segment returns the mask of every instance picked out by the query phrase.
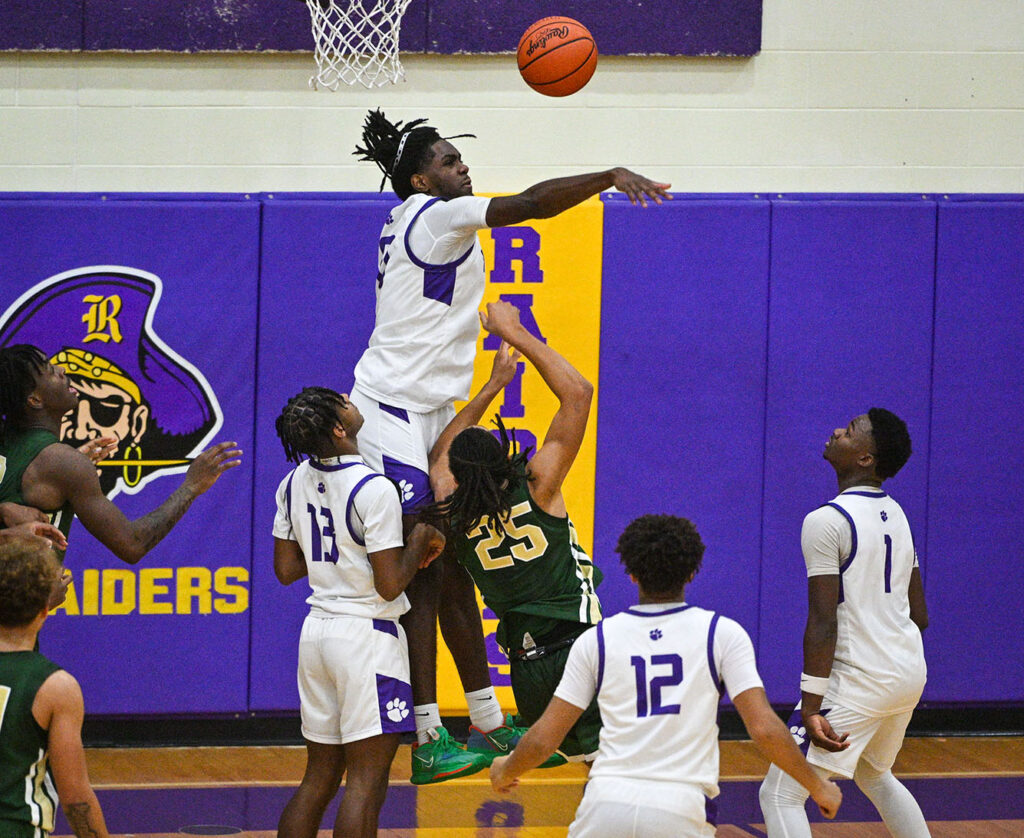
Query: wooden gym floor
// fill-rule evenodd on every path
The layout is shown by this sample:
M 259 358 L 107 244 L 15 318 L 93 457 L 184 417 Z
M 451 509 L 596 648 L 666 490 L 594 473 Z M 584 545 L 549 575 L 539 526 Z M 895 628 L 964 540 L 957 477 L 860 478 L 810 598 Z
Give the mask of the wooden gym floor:
M 234 835 L 273 838 L 278 816 L 301 778 L 306 758 L 303 747 L 262 747 L 90 749 L 87 753 L 90 774 L 113 835 L 158 838 L 186 835 Z M 380 822 L 380 835 L 389 838 L 554 838 L 564 836 L 582 792 L 587 769 L 577 764 L 532 773 L 511 797 L 493 794 L 485 774 L 420 788 L 409 784 L 409 747 L 401 747 L 392 769 L 390 789 Z M 1024 834 L 1024 737 L 908 738 L 894 769 L 920 801 L 935 838 L 1021 838 Z M 757 802 L 757 788 L 767 766 L 750 741 L 722 741 L 719 838 L 765 838 Z M 844 782 L 844 809 L 836 822 L 814 822 L 814 838 L 882 838 L 889 835 L 853 782 Z M 54 836 L 68 836 L 70 831 L 60 816 Z M 333 819 L 333 805 L 324 821 L 328 827 Z

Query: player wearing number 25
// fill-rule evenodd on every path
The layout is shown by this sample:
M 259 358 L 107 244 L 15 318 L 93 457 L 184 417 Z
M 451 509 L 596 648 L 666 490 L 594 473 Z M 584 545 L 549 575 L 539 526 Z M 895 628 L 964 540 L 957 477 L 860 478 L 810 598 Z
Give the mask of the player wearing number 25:
M 570 648 L 576 638 L 602 617 L 595 589 L 602 576 L 580 544 L 562 494 L 562 484 L 578 452 L 586 430 L 593 387 L 564 357 L 529 333 L 521 324 L 518 309 L 507 302 L 489 303 L 481 320 L 486 330 L 502 339 L 489 381 L 443 431 L 431 454 L 431 479 L 437 496 L 447 499 L 439 507 L 449 520 L 457 559 L 473 578 L 487 605 L 498 616 L 497 641 L 509 656 L 511 682 L 522 724 L 532 724 L 541 716 L 561 677 Z M 531 362 L 560 402 L 541 447 L 528 463 L 525 452 L 517 452 L 498 418 L 501 441 L 477 424 L 490 404 L 514 376 L 520 352 Z M 587 757 L 596 752 L 601 719 L 593 703 L 558 745 L 563 757 Z M 471 730 L 470 747 L 476 739 Z
M 902 745 L 905 730 L 925 685 L 926 671 L 921 633 L 928 622 L 921 577 L 911 531 L 901 506 L 880 488 L 884 480 L 897 474 L 911 455 L 911 442 L 905 423 L 888 410 L 874 408 L 832 432 L 823 455 L 836 471 L 840 495 L 806 516 L 800 538 L 808 574 L 809 608 L 804 638 L 804 669 L 801 678 L 801 704 L 790 723 L 794 731 L 804 727 L 811 742 L 806 757 L 821 776 L 839 775 L 853 779 L 877 809 L 890 832 L 900 838 L 925 838 L 930 834 L 920 809 L 910 792 L 892 775 L 891 768 Z M 811 838 L 804 806 L 806 795 L 773 765 L 760 790 L 761 805 L 770 838 Z
M 715 835 L 712 799 L 718 795 L 719 763 L 717 711 L 723 690 L 727 690 L 747 729 L 761 751 L 806 786 L 825 815 L 833 818 L 842 798 L 837 786 L 818 777 L 801 755 L 788 730 L 769 705 L 756 666 L 752 644 L 745 630 L 735 621 L 685 602 L 684 589 L 699 570 L 705 548 L 692 522 L 671 515 L 646 515 L 630 523 L 616 544 L 625 570 L 638 587 L 639 603 L 589 629 L 573 645 L 562 680 L 541 719 L 524 736 L 510 757 L 495 759 L 491 771 L 492 786 L 502 793 L 517 785 L 519 776 L 542 761 L 596 694 L 603 722 L 599 749 L 579 808 L 569 831 L 570 838 L 692 838 Z

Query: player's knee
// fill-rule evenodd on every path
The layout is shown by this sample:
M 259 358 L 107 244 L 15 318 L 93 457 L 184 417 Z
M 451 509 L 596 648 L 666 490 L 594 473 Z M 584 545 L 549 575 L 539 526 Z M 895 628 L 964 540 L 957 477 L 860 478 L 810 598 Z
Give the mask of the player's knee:
M 897 782 L 890 770 L 880 771 L 862 758 L 858 763 L 853 778 L 857 786 L 869 797 L 875 791 Z
M 784 807 L 798 807 L 802 808 L 809 794 L 797 781 L 773 764 L 760 787 L 758 796 L 762 810 Z

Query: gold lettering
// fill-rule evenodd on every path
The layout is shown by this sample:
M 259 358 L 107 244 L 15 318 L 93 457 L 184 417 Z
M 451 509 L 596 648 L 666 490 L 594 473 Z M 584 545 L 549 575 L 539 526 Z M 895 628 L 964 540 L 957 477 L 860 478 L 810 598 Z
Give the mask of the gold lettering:
M 80 613 L 79 605 L 74 582 L 71 582 L 67 588 L 65 601 L 49 612 L 53 614 L 63 610 L 66 615 L 73 616 L 78 616 Z
M 178 614 L 192 614 L 192 599 L 198 600 L 197 614 L 210 614 L 212 609 L 212 598 L 211 591 L 212 575 L 208 567 L 182 567 L 177 570 L 176 598 Z
M 135 610 L 136 590 L 136 578 L 133 571 L 126 569 L 104 569 L 102 573 L 102 612 L 104 616 L 115 615 L 126 615 L 131 613 Z
M 145 568 L 140 571 L 139 578 L 139 614 L 170 614 L 174 613 L 173 605 L 169 602 L 157 602 L 155 597 L 170 594 L 169 586 L 158 584 L 157 579 L 173 579 L 173 570 L 164 568 Z
M 82 321 L 86 324 L 87 332 L 83 342 L 99 341 L 106 343 L 112 340 L 116 343 L 120 343 L 123 339 L 116 318 L 122 308 L 122 301 L 118 295 L 104 296 L 91 294 L 84 297 L 83 302 L 89 304 L 89 309 L 82 317 Z
M 99 614 L 99 570 L 85 570 L 82 575 L 83 579 L 82 614 L 89 616 L 94 616 Z
M 243 584 L 232 584 L 232 580 L 238 583 L 245 583 L 249 581 L 249 571 L 243 567 L 221 567 L 216 570 L 214 577 L 214 588 L 217 593 L 232 597 L 232 600 L 217 598 L 214 605 L 217 612 L 223 614 L 243 613 L 249 608 L 249 589 Z

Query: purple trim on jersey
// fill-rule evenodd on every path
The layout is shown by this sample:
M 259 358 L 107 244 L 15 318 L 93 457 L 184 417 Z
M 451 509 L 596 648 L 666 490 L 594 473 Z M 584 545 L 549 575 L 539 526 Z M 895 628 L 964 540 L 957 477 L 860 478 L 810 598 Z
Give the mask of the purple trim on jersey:
M 291 519 L 291 504 L 292 494 L 291 492 L 292 484 L 295 474 L 295 469 L 293 469 L 288 478 L 288 481 L 286 487 L 286 504 L 289 520 Z
M 351 513 L 353 510 L 355 499 L 358 492 L 367 482 L 376 477 L 384 477 L 376 472 L 365 476 L 359 480 L 351 491 L 347 500 L 345 515 L 345 522 L 350 536 L 357 545 L 364 547 L 366 542 L 357 535 L 352 526 L 351 519 Z
M 851 515 L 843 508 L 834 502 L 827 503 L 827 505 L 837 510 L 845 517 L 849 524 L 851 529 L 851 551 L 849 557 L 840 567 L 839 591 L 837 603 L 843 603 L 845 599 L 842 576 L 853 561 L 856 555 L 858 546 L 858 541 L 856 527 Z
M 365 463 L 358 461 L 354 461 L 329 465 L 318 461 L 311 458 L 309 461 L 310 467 L 316 470 L 324 472 L 332 472 L 342 470 L 351 467 L 361 465 L 365 466 Z
M 373 617 L 372 622 L 373 629 L 385 633 L 390 634 L 397 638 L 399 637 L 397 625 L 394 620 L 389 620 L 374 618 Z
M 399 679 L 377 673 L 376 679 L 379 713 L 382 733 L 415 732 L 415 718 L 412 711 L 413 701 L 411 685 Z
M 429 475 L 416 467 L 387 456 L 383 456 L 383 464 L 384 474 L 397 485 L 404 514 L 413 514 L 426 505 L 433 501 L 433 493 L 430 486 Z
M 705 818 L 707 823 L 716 828 L 718 824 L 719 805 L 717 799 L 705 798 Z
M 658 612 L 650 611 L 641 611 L 630 608 L 626 609 L 625 613 L 640 617 L 660 617 L 682 612 L 692 607 L 685 603 L 684 605 Z
M 886 492 L 879 490 L 878 492 L 858 491 L 846 491 L 840 494 L 843 496 L 859 496 L 873 498 L 881 498 L 888 497 Z
M 723 683 L 719 675 L 714 659 L 714 639 L 718 621 L 720 615 L 716 613 L 712 616 L 708 631 L 707 646 L 707 654 L 711 677 L 715 686 L 719 692 L 720 696 L 724 694 L 725 688 Z
M 378 402 L 380 409 L 385 413 L 392 415 L 409 424 L 409 418 L 407 410 L 402 408 L 393 406 Z
M 597 627 L 598 659 L 598 666 L 597 681 L 595 695 L 600 693 L 603 679 L 605 664 L 605 644 L 603 632 L 603 622 L 598 622 Z
M 437 265 L 421 261 L 412 251 L 409 238 L 413 227 L 421 214 L 442 198 L 436 197 L 425 204 L 416 214 L 406 229 L 404 240 L 405 249 L 411 261 L 424 271 L 423 296 L 450 306 L 452 302 L 457 269 L 469 256 L 473 251 L 473 243 L 464 254 L 454 261 Z

